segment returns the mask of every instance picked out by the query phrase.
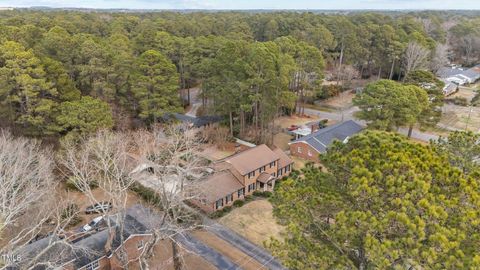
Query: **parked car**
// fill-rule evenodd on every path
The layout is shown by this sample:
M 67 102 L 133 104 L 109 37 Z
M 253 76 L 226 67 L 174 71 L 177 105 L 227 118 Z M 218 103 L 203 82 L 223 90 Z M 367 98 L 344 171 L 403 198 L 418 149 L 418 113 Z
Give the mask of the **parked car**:
M 81 232 L 86 232 L 90 231 L 98 226 L 100 222 L 102 222 L 104 218 L 103 216 L 100 216 L 95 218 L 87 224 L 85 225 L 81 228 Z
M 289 131 L 293 131 L 298 129 L 300 127 L 296 125 L 292 125 L 288 128 L 286 129 Z
M 112 204 L 109 202 L 100 202 L 86 208 L 86 209 L 85 213 L 88 214 L 100 213 L 104 213 L 112 209 Z

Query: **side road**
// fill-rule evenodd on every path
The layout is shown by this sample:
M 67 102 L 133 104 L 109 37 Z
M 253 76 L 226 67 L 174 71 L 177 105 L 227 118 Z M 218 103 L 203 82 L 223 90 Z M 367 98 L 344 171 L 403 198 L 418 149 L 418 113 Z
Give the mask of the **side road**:
M 251 257 L 260 263 L 267 268 L 273 270 L 287 270 L 287 268 L 283 267 L 279 261 L 274 258 L 271 254 L 264 249 L 252 243 L 248 240 L 226 227 L 210 219 L 205 217 L 204 220 L 205 229 L 210 232 L 214 234 Z
M 215 250 L 206 245 L 194 237 L 187 232 L 175 236 L 175 240 L 179 242 L 183 247 L 192 252 L 199 255 L 204 259 L 219 269 L 242 269 L 230 260 L 230 259 L 219 253 Z

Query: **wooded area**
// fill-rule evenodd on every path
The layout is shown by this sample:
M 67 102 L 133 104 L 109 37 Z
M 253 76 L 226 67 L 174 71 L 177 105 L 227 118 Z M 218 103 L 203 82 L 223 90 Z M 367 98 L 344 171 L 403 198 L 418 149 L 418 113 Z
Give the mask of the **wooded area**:
M 203 113 L 223 115 L 233 134 L 244 135 L 248 127 L 255 127 L 255 141 L 268 141 L 275 116 L 295 110 L 301 113 L 305 95 L 312 92 L 323 98 L 336 94 L 320 84 L 326 69 L 333 80 L 346 80 L 352 72 L 363 78 L 378 78 L 404 80 L 410 72 L 422 68 L 434 71 L 446 63 L 448 57 L 465 65 L 474 64 L 480 54 L 480 20 L 469 13 L 450 12 L 319 14 L 307 12 L 280 12 L 266 13 L 244 12 L 206 12 L 184 13 L 178 12 L 130 13 L 63 11 L 36 11 L 19 10 L 0 12 L 0 95 L 2 124 L 21 134 L 56 138 L 69 134 L 73 135 L 91 132 L 100 128 L 128 129 L 145 126 L 164 120 L 165 113 L 180 112 L 190 103 L 189 91 L 178 91 L 196 86 L 202 89 Z

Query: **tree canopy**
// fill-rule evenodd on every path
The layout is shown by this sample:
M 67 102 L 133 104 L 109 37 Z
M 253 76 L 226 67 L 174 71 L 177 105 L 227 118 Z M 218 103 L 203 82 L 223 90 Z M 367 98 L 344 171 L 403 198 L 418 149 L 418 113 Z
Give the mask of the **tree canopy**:
M 353 102 L 361 109 L 359 117 L 367 121 L 370 127 L 377 129 L 390 131 L 401 126 L 411 126 L 418 122 L 422 114 L 428 107 L 428 96 L 425 90 L 415 85 L 403 85 L 397 82 L 389 80 L 380 80 L 366 86 L 364 90 L 354 98 Z
M 282 183 L 273 198 L 274 212 L 279 221 L 287 226 L 286 240 L 282 242 L 274 241 L 272 247 L 278 255 L 282 257 L 290 269 L 409 269 L 477 269 L 480 263 L 479 250 L 480 198 L 478 178 L 463 174 L 461 170 L 452 166 L 444 155 L 440 155 L 430 147 L 411 142 L 399 135 L 376 131 L 368 131 L 351 138 L 346 144 L 336 142 L 321 159 L 329 173 L 324 173 L 310 165 L 303 172 L 303 176 L 297 176 Z

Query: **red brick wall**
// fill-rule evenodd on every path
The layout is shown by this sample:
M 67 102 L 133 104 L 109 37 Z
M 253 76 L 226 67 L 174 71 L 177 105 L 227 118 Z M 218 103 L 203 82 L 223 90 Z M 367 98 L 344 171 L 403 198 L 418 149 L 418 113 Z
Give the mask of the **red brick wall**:
M 150 236 L 148 235 L 134 235 L 136 236 L 131 236 L 129 239 L 124 242 L 124 247 L 128 256 L 128 258 L 130 262 L 128 266 L 131 267 L 138 265 L 138 259 L 150 238 Z M 121 261 L 116 257 L 118 256 L 113 255 L 110 261 L 111 267 L 112 270 L 115 269 L 124 269 L 126 268 L 122 267 Z M 143 241 L 144 248 L 140 249 L 139 250 L 137 244 L 141 241 Z
M 290 144 L 290 154 L 297 157 L 315 162 L 319 162 L 319 154 L 314 148 L 309 145 L 305 143 L 299 142 L 294 143 Z

